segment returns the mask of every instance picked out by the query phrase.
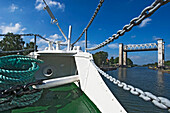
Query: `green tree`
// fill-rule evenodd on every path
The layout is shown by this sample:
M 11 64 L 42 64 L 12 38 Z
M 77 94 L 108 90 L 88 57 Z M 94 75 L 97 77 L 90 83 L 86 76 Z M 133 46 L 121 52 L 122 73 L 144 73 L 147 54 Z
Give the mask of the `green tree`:
M 22 40 L 24 39 L 20 37 L 22 36 L 17 35 L 19 36 L 15 35 L 13 35 L 13 33 L 8 33 L 6 34 L 10 36 L 4 36 L 3 40 L 0 41 L 0 49 L 2 49 L 2 51 L 10 51 L 17 50 L 30 49 L 34 49 L 34 43 L 33 42 L 27 43 L 26 42 L 26 47 L 24 47 L 25 41 Z M 26 55 L 30 52 L 28 51 L 23 52 L 22 54 Z M 4 55 L 10 55 L 14 53 L 9 53 L 7 54 L 3 54 Z M 2 57 L 2 53 L 1 55 Z
M 116 64 L 119 63 L 119 57 L 116 57 L 114 60 L 115 65 Z
M 131 65 L 132 67 L 133 63 L 132 60 L 129 58 L 127 58 L 127 65 Z M 116 57 L 114 60 L 115 65 L 116 64 L 119 63 L 119 57 Z
M 114 58 L 112 56 L 109 61 L 111 63 L 109 64 L 114 64 Z
M 25 49 L 34 49 L 34 42 L 28 42 L 30 43 L 26 43 L 26 47 L 23 48 Z M 22 53 L 25 55 L 26 55 L 30 53 L 29 51 L 26 51 Z M 39 46 L 36 46 L 36 51 L 38 47 Z
M 127 58 L 127 65 L 131 65 L 132 67 L 133 63 L 132 60 L 129 58 Z
M 21 37 L 22 36 L 14 36 L 13 33 L 6 33 L 11 36 L 4 36 L 3 40 L 0 41 L 0 49 L 3 51 L 9 51 L 18 50 L 22 50 L 24 47 L 25 42 L 23 40 Z M 7 53 L 3 54 L 0 54 L 0 56 L 9 55 L 14 54 L 12 53 Z
M 12 35 L 10 36 L 6 36 L 3 38 L 4 39 L 0 41 L 0 48 L 4 51 L 6 51 L 19 50 L 23 49 L 25 43 L 21 37 L 22 36 L 14 36 L 13 33 L 7 33 L 8 35 Z
M 106 64 L 106 60 L 108 56 L 108 53 L 103 51 L 99 51 L 101 52 L 98 52 L 94 54 L 93 55 L 94 61 L 96 64 L 96 65 L 100 66 L 104 64 Z

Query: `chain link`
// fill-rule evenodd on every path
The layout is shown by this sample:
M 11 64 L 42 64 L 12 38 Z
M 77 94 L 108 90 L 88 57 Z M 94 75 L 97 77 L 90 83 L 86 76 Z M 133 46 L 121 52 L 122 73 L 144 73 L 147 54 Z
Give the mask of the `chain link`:
M 3 101 L 0 101 L 0 104 L 4 104 L 3 103 L 12 101 L 12 100 L 15 96 L 18 97 L 22 97 L 24 95 L 31 94 L 42 91 L 42 89 L 36 89 L 32 88 L 32 86 L 37 85 L 41 85 L 43 84 L 43 80 L 37 80 L 39 81 L 34 81 L 36 82 L 29 83 L 25 85 L 19 85 L 11 87 L 8 89 L 4 90 L 0 90 L 0 98 L 8 98 Z
M 83 32 L 81 34 L 78 38 L 73 44 L 72 42 L 72 46 L 74 46 L 74 44 L 78 42 L 81 37 L 82 37 L 85 32 L 90 26 L 94 19 L 98 13 L 98 12 L 100 9 L 100 8 L 102 5 L 104 1 L 105 0 L 100 0 L 100 1 L 94 13 L 86 27 L 87 28 L 84 28 Z
M 156 106 L 162 109 L 167 109 L 170 113 L 170 100 L 166 98 L 162 97 L 158 97 L 153 94 L 149 92 L 145 92 L 138 88 L 136 88 L 131 85 L 127 85 L 127 84 L 116 79 L 111 76 L 110 76 L 99 68 L 99 66 L 98 68 L 92 59 L 91 62 L 93 65 L 97 70 L 97 71 L 113 83 L 119 87 L 120 87 L 125 90 L 130 92 L 132 94 L 138 96 L 144 100 L 146 101 L 150 101 Z
M 170 2 L 170 0 L 155 0 L 151 5 L 151 6 L 146 7 L 141 13 L 139 16 L 132 19 L 129 24 L 125 25 L 122 30 L 117 31 L 117 33 L 112 35 L 112 37 L 110 37 L 103 42 L 96 46 L 91 48 L 87 48 L 86 50 L 91 51 L 98 49 L 102 47 L 103 47 L 111 42 L 115 41 L 114 40 L 119 38 L 119 36 L 123 36 L 125 33 L 130 31 L 133 27 L 138 25 L 145 19 L 150 16 L 158 9 L 163 5 L 168 4 L 166 3 Z
M 0 34 L 0 36 L 37 36 L 44 40 L 49 42 L 50 40 L 45 38 L 42 36 L 38 34 L 11 34 L 13 35 L 9 34 Z M 56 44 L 55 41 L 54 44 Z
M 22 49 L 24 50 L 20 50 L 8 51 L 0 51 L 0 53 L 14 53 L 23 52 L 27 51 L 32 52 L 35 50 L 33 49 Z

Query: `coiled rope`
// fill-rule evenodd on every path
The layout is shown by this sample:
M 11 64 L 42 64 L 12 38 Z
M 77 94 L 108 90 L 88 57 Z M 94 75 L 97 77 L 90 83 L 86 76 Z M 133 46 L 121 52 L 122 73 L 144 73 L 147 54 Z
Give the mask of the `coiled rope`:
M 95 68 L 96 68 L 98 72 L 109 80 L 113 83 L 119 87 L 123 88 L 125 90 L 130 92 L 131 94 L 139 96 L 141 98 L 146 101 L 150 101 L 156 106 L 162 109 L 167 109 L 170 113 L 170 100 L 166 98 L 162 97 L 158 97 L 153 94 L 149 92 L 145 92 L 138 88 L 136 88 L 131 85 L 129 85 L 116 79 L 111 76 L 110 76 L 99 68 L 99 66 L 98 68 L 92 59 L 91 62 Z
M 38 67 L 37 63 L 42 63 L 43 61 L 25 56 L 19 55 L 8 55 L 10 56 L 6 56 L 0 57 L 0 95 L 3 95 L 5 90 L 10 88 L 15 85 L 25 85 L 31 82 L 35 81 L 33 76 L 35 72 L 39 69 L 39 65 Z M 41 96 L 42 90 L 40 92 L 32 93 L 18 97 L 13 95 L 5 96 L 1 96 L 0 101 L 0 111 L 8 110 L 17 107 L 21 107 L 29 105 L 37 101 Z M 18 90 L 20 90 L 19 88 Z

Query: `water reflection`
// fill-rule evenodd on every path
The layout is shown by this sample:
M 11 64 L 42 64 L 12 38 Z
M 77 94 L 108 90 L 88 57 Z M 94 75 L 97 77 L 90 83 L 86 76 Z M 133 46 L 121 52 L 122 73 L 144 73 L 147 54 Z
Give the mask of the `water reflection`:
M 115 78 L 128 84 L 130 84 L 143 90 L 144 91 L 150 92 L 157 96 L 165 97 L 166 98 L 170 99 L 170 74 L 164 73 L 160 72 L 162 71 L 151 70 L 145 67 L 136 67 L 134 68 L 119 68 L 116 70 L 108 72 L 107 73 Z M 170 113 L 166 110 L 160 109 L 152 104 L 151 102 L 146 102 L 142 99 L 137 96 L 132 95 L 129 91 L 126 91 L 116 85 L 113 85 L 109 80 L 105 80 L 106 83 L 118 100 L 129 113 Z
M 118 79 L 122 81 L 126 80 L 127 72 L 127 68 L 119 68 L 118 71 Z
M 164 80 L 163 82 L 163 72 L 162 72 L 158 70 L 158 74 L 157 72 L 158 76 L 157 74 L 157 80 L 158 84 L 163 84 Z
M 158 87 L 156 87 L 158 92 L 160 93 L 158 94 L 162 94 L 165 86 L 164 85 L 164 80 L 163 79 L 164 73 L 158 70 L 157 75 L 157 81 Z

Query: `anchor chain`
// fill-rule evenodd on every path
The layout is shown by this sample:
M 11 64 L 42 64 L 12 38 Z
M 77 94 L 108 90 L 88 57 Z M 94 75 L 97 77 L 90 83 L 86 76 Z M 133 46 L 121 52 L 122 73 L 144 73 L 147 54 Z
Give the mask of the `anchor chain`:
M 19 55 L 8 55 L 10 56 L 6 56 L 0 57 L 0 111 L 8 110 L 14 108 L 19 107 L 23 107 L 32 104 L 37 101 L 40 98 L 43 91 L 34 89 L 33 86 L 38 84 L 42 84 L 42 82 L 40 81 L 35 81 L 33 76 L 35 73 L 39 68 L 40 67 L 36 64 L 39 63 L 43 63 L 43 61 L 38 59 L 35 59 L 30 57 Z
M 33 49 L 22 49 L 24 50 L 19 50 L 7 51 L 0 51 L 0 53 L 15 53 L 28 51 L 31 52 L 35 50 Z
M 43 90 L 41 89 L 35 89 L 31 86 L 38 85 L 42 85 L 43 83 L 43 81 L 41 80 L 36 81 L 31 83 L 29 83 L 25 85 L 19 85 L 13 86 L 8 89 L 4 90 L 0 90 L 0 98 L 7 98 L 8 99 L 4 99 L 2 100 L 0 99 L 0 105 L 1 104 L 8 102 L 11 102 L 12 101 L 14 97 L 23 97 L 21 96 L 35 93 L 40 92 Z
M 132 19 L 129 24 L 125 25 L 122 30 L 118 30 L 116 34 L 114 34 L 103 42 L 96 46 L 91 48 L 87 48 L 86 50 L 91 51 L 98 49 L 102 47 L 103 47 L 111 42 L 115 41 L 114 40 L 119 38 L 119 36 L 123 36 L 125 33 L 130 31 L 133 27 L 138 25 L 145 19 L 149 17 L 157 10 L 162 6 L 168 3 L 169 1 L 170 3 L 170 0 L 155 0 L 152 4 L 144 9 L 139 16 Z
M 162 97 L 158 97 L 153 94 L 149 92 L 145 92 L 138 88 L 136 88 L 131 85 L 129 85 L 116 79 L 117 78 L 112 78 L 114 77 L 110 76 L 99 68 L 99 66 L 98 68 L 92 59 L 91 62 L 100 74 L 101 74 L 113 83 L 119 87 L 125 90 L 130 92 L 132 94 L 138 96 L 144 100 L 146 101 L 150 101 L 156 106 L 162 109 L 165 109 L 169 111 L 170 113 L 170 100 L 166 98 Z

